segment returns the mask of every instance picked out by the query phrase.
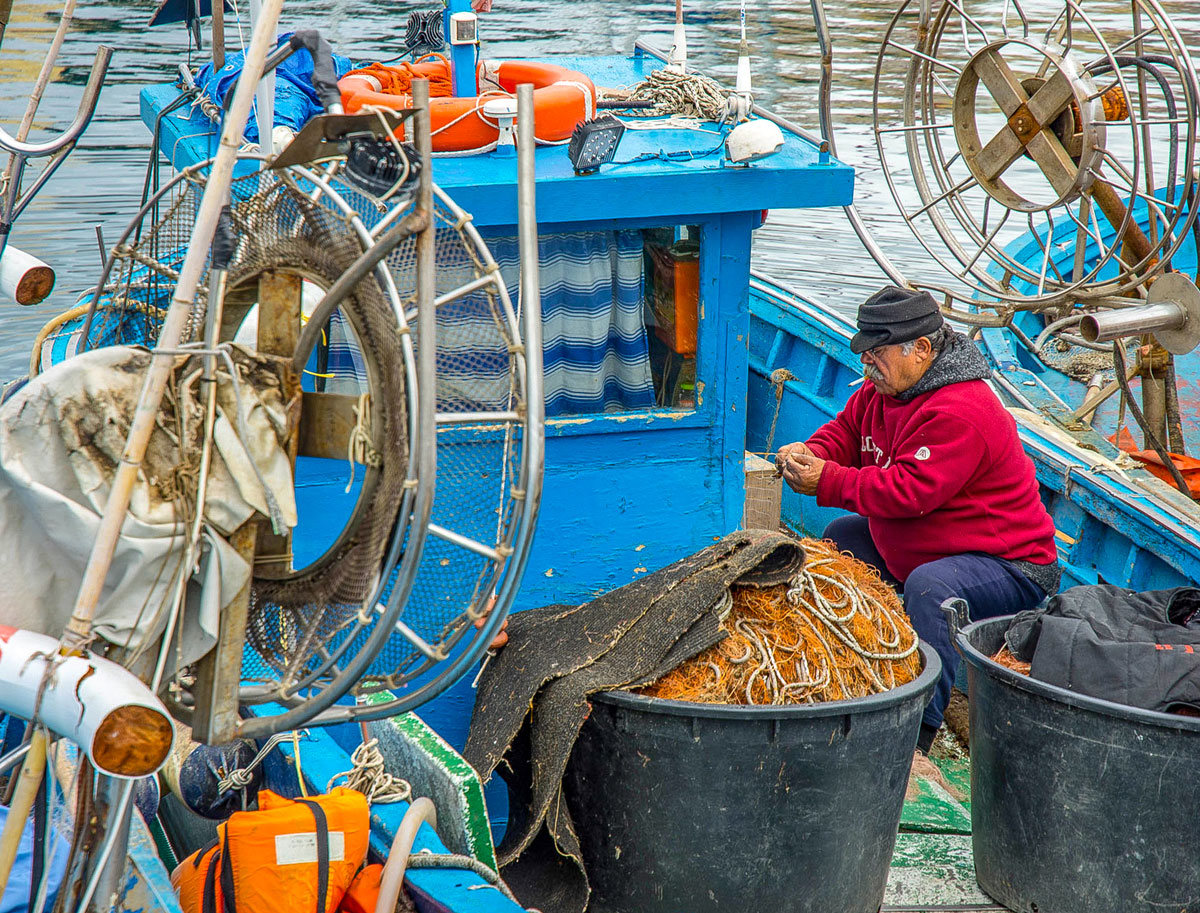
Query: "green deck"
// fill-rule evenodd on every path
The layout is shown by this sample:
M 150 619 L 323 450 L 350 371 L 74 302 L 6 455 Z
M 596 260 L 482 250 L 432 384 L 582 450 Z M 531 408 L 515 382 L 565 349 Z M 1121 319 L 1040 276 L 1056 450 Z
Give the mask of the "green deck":
M 986 896 L 976 884 L 972 855 L 970 801 L 957 799 L 941 784 L 927 777 L 918 777 L 918 794 L 904 805 L 882 913 L 951 913 L 957 911 L 1001 911 L 1005 909 Z M 941 760 L 935 762 L 949 785 L 964 796 L 969 796 L 969 762 L 965 760 Z

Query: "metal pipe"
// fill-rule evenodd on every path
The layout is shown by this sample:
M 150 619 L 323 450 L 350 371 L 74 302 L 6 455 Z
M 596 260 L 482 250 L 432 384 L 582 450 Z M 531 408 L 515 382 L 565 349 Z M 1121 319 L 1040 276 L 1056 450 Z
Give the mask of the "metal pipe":
M 106 75 L 113 51 L 110 46 L 100 45 L 97 49 L 95 59 L 74 120 L 63 133 L 56 137 L 40 143 L 30 143 L 18 141 L 0 127 L 0 148 L 10 153 L 33 157 L 39 157 L 53 153 L 68 145 L 79 137 L 90 122 Z
M 1149 304 L 1117 311 L 1108 311 L 1086 315 L 1080 320 L 1079 329 L 1084 339 L 1090 342 L 1109 342 L 1123 337 L 1153 332 L 1161 329 L 1174 330 L 1182 328 L 1188 320 L 1187 310 L 1176 304 L 1165 302 L 1154 304 Z

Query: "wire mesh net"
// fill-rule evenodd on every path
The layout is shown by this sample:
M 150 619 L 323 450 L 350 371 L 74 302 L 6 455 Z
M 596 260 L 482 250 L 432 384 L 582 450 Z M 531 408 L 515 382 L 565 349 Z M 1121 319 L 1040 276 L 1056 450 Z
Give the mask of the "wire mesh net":
M 399 312 L 416 324 L 417 239 L 402 240 L 385 261 L 392 286 L 370 279 L 359 284 L 334 314 L 304 377 L 305 394 L 331 392 L 360 396 L 372 449 L 384 455 L 381 465 L 361 467 L 345 498 L 335 491 L 345 483 L 347 464 L 325 459 L 323 468 L 296 466 L 319 491 L 317 527 L 347 523 L 340 536 L 306 525 L 304 507 L 289 557 L 302 567 L 289 571 L 276 555 L 257 559 L 242 672 L 252 700 L 270 700 L 281 692 L 294 699 L 326 685 L 375 634 L 379 617 L 396 585 L 411 532 L 401 511 L 408 465 L 406 366 L 412 362 L 412 351 L 402 352 Z M 398 626 L 358 686 L 362 692 L 399 687 L 470 645 L 474 621 L 486 611 L 504 575 L 519 520 L 524 376 L 516 318 L 489 252 L 463 212 L 442 196 L 435 207 L 437 274 L 437 413 L 452 418 L 439 424 L 437 482 L 431 530 Z M 374 199 L 337 182 L 336 166 L 326 176 L 337 187 L 336 200 L 305 173 L 257 171 L 234 180 L 230 196 L 237 246 L 229 271 L 220 337 L 254 344 L 260 281 L 266 274 L 288 273 L 302 279 L 305 307 L 315 303 L 365 248 L 362 232 L 380 224 L 388 210 Z M 86 345 L 153 344 L 172 298 L 205 183 L 203 170 L 183 173 L 166 193 L 152 202 L 124 236 L 94 298 Z M 185 341 L 197 340 L 204 321 L 209 267 L 206 263 Z M 393 535 L 401 541 L 400 564 L 385 568 L 383 559 Z M 385 582 L 377 603 L 367 605 L 383 573 Z M 362 219 L 356 233 L 350 219 Z
M 492 284 L 484 288 L 443 302 L 437 309 L 436 334 L 437 358 L 436 403 L 441 422 L 437 438 L 437 482 L 432 519 L 433 527 L 401 621 L 440 656 L 449 656 L 474 633 L 470 624 L 486 610 L 502 578 L 516 529 L 522 449 L 520 416 L 526 408 L 516 316 Z M 437 207 L 437 297 L 448 296 L 489 273 L 482 242 L 465 231 L 456 212 L 441 201 Z M 408 639 L 393 636 L 358 687 L 361 692 L 397 687 L 429 665 L 429 657 Z M 402 301 L 412 310 L 416 299 L 416 239 L 401 244 L 387 260 Z
M 722 624 L 728 637 L 643 689 L 643 693 L 660 698 L 704 703 L 777 705 L 851 699 L 885 691 L 913 680 L 920 672 L 918 640 L 896 594 L 869 565 L 838 551 L 831 542 L 805 539 L 806 563 L 801 573 L 789 583 L 767 588 L 733 587 L 732 608 Z

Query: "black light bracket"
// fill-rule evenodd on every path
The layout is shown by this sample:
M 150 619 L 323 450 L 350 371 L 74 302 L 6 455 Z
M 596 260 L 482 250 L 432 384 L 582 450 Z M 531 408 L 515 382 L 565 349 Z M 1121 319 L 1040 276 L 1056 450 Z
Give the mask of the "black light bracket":
M 623 122 L 612 115 L 603 115 L 583 122 L 576 126 L 568 143 L 568 156 L 576 175 L 596 173 L 602 165 L 610 163 L 615 156 L 617 148 L 626 128 Z

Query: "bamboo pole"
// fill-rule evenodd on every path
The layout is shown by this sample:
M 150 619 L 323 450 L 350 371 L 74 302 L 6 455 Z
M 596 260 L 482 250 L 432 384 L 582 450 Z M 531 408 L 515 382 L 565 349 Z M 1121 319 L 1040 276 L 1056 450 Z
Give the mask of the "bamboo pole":
M 29 750 L 24 760 L 16 790 L 13 797 L 3 831 L 0 835 L 0 894 L 4 893 L 17 854 L 18 846 L 26 825 L 44 775 L 46 762 L 46 737 L 43 730 L 36 728 L 31 738 Z
M 54 64 L 57 59 L 74 15 L 76 0 L 68 0 L 65 4 L 53 39 L 45 57 L 16 136 L 19 143 L 26 140 L 38 108 L 53 71 Z M 10 155 L 0 186 L 6 186 L 13 176 L 17 158 L 15 154 Z
M 220 143 L 197 214 L 175 292 L 144 382 L 121 460 L 77 598 L 76 606 L 61 640 L 65 649 L 78 649 L 90 639 L 92 622 L 149 439 L 155 424 L 164 391 L 175 361 L 172 353 L 179 345 L 193 306 L 195 292 L 206 262 L 220 212 L 226 197 L 241 140 L 242 129 L 248 117 L 263 62 L 276 43 L 276 29 L 283 0 L 264 0 L 260 18 L 247 49 L 243 74 L 255 77 L 239 79 L 221 134 Z

